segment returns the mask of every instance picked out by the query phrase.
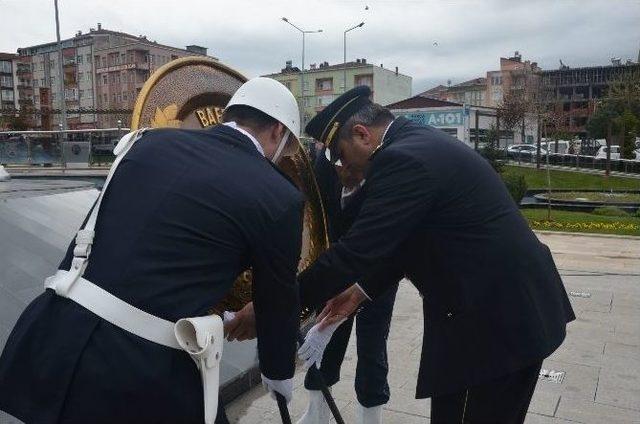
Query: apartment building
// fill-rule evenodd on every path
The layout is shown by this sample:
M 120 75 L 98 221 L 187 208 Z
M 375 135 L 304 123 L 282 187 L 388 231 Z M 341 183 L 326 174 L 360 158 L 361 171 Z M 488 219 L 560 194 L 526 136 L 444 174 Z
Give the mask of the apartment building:
M 487 71 L 485 77 L 479 77 L 460 83 L 446 86 L 440 85 L 419 94 L 422 96 L 470 105 L 496 108 L 501 106 L 504 99 L 509 93 L 527 97 L 531 96 L 538 87 L 541 69 L 536 62 L 523 61 L 520 53 L 516 51 L 513 56 L 505 58 L 501 56 L 499 70 Z
M 327 62 L 316 64 L 311 64 L 309 69 L 303 72 L 297 67 L 293 67 L 291 61 L 287 61 L 285 67 L 278 73 L 264 75 L 282 82 L 294 95 L 299 102 L 303 111 L 303 125 L 341 94 L 356 86 L 365 85 L 370 87 L 373 92 L 373 101 L 380 104 L 393 103 L 411 96 L 412 84 L 412 77 L 400 73 L 397 67 L 393 70 L 368 63 L 366 59 L 357 59 L 356 61 L 332 65 Z M 304 84 L 303 90 L 300 88 L 304 77 Z
M 633 74 L 640 74 L 640 64 L 629 61 L 625 63 L 618 59 L 614 58 L 611 65 L 571 68 L 565 65 L 555 70 L 542 71 L 540 75 L 542 79 L 541 84 L 543 92 L 543 101 L 549 110 L 553 110 L 564 122 L 560 130 L 584 139 L 587 135 L 586 126 L 589 119 L 595 110 L 598 100 L 605 96 L 610 84 L 626 75 Z
M 88 33 L 77 32 L 74 37 L 62 41 L 62 72 L 58 60 L 58 44 L 54 42 L 18 49 L 18 56 L 14 59 L 16 70 L 18 107 L 28 109 L 31 120 L 30 127 L 44 129 L 56 129 L 61 122 L 61 107 L 64 100 L 67 110 L 67 128 L 74 129 L 105 128 L 128 125 L 135 100 L 144 83 L 157 68 L 179 57 L 208 54 L 206 48 L 195 45 L 182 49 L 161 44 L 142 35 L 136 36 L 130 34 L 104 29 L 99 23 L 96 28 L 91 28 Z M 64 92 L 61 86 L 61 77 L 64 82 Z
M 15 71 L 13 61 L 17 55 L 8 53 L 0 53 L 0 109 L 5 110 L 10 110 L 14 109 L 16 105 L 15 102 L 16 100 L 14 84 L 14 77 Z

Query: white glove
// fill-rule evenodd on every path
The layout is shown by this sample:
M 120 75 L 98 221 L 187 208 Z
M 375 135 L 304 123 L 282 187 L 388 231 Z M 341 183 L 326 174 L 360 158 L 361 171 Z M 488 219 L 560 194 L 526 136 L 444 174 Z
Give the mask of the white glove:
M 287 404 L 289 404 L 292 398 L 293 386 L 293 379 L 279 380 L 273 380 L 268 378 L 261 374 L 262 382 L 263 386 L 269 393 L 272 398 L 276 400 L 275 392 L 281 394 L 286 400 Z
M 298 351 L 298 355 L 301 360 L 305 361 L 304 368 L 309 369 L 315 363 L 318 369 L 320 369 L 324 351 L 334 332 L 346 319 L 346 317 L 322 330 L 319 330 L 319 324 L 314 325 L 308 332 L 305 338 L 305 341 Z

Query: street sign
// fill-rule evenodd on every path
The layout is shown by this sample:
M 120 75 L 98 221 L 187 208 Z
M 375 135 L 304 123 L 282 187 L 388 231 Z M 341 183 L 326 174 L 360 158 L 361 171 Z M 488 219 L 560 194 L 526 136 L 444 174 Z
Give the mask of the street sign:
M 464 112 L 463 108 L 458 108 L 454 109 L 450 109 L 433 111 L 423 111 L 397 114 L 410 120 L 423 125 L 429 125 L 435 127 L 451 127 L 462 126 L 464 123 Z

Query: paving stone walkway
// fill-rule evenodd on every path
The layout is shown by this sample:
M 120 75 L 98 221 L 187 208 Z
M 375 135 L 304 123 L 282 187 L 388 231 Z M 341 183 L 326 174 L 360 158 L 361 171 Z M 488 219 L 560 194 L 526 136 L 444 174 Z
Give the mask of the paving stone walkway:
M 536 424 L 567 423 L 640 423 L 640 238 L 632 238 L 546 233 L 538 233 L 539 238 L 551 248 L 577 315 L 577 320 L 570 324 L 566 341 L 542 366 L 552 374 L 565 372 L 561 384 L 545 378 L 539 380 L 527 417 L 527 423 Z M 429 400 L 414 400 L 415 387 L 423 327 L 420 298 L 409 282 L 403 282 L 398 293 L 389 339 L 390 374 L 391 399 L 384 409 L 384 423 L 402 424 L 427 423 L 430 409 Z M 275 402 L 258 387 L 231 403 L 227 409 L 231 423 L 280 423 Z M 355 335 L 351 340 L 342 369 L 342 379 L 332 390 L 347 423 L 354 422 L 355 398 L 353 383 L 356 362 Z M 295 377 L 294 398 L 289 408 L 295 421 L 303 414 L 307 399 L 302 385 L 304 373 L 299 369 Z
M 544 379 L 539 380 L 527 417 L 528 424 L 572 423 L 640 423 L 640 238 L 564 234 L 541 232 L 538 237 L 551 248 L 578 318 L 569 325 L 567 340 L 542 366 L 553 376 L 564 376 L 561 382 Z M 414 393 L 423 327 L 420 297 L 406 280 L 398 292 L 389 340 L 391 400 L 384 409 L 384 422 L 388 424 L 428 423 L 430 401 L 414 399 Z M 229 404 L 227 410 L 232 423 L 255 424 L 280 422 L 275 403 L 259 386 Z M 354 423 L 354 398 L 353 383 L 356 360 L 355 345 L 353 336 L 342 369 L 342 379 L 332 390 L 347 423 Z M 304 373 L 299 369 L 295 377 L 294 399 L 290 408 L 294 420 L 302 416 L 307 400 L 302 384 Z M 17 314 L 0 307 L 0 346 Z M 20 422 L 0 412 L 0 424 L 15 424 Z

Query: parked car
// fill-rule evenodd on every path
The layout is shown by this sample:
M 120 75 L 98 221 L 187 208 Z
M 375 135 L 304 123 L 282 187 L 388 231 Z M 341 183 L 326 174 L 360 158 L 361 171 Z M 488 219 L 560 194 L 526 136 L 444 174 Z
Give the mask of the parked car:
M 610 159 L 612 160 L 616 160 L 620 159 L 620 146 L 618 145 L 611 145 Z M 600 160 L 608 158 L 607 157 L 607 151 L 608 147 L 606 146 L 601 146 L 596 154 L 595 158 Z
M 541 143 L 541 147 L 546 150 L 547 150 L 552 154 L 567 154 L 571 149 L 571 145 L 576 143 L 574 141 L 562 140 L 555 141 L 553 140 L 543 140 Z M 556 149 L 556 143 L 557 145 L 557 152 Z M 573 153 L 575 152 L 570 152 Z
M 537 151 L 537 145 L 533 144 L 515 144 L 507 147 L 507 154 L 509 158 L 516 159 L 525 160 L 529 160 L 536 157 Z M 546 149 L 540 148 L 540 155 L 543 156 L 547 154 Z

